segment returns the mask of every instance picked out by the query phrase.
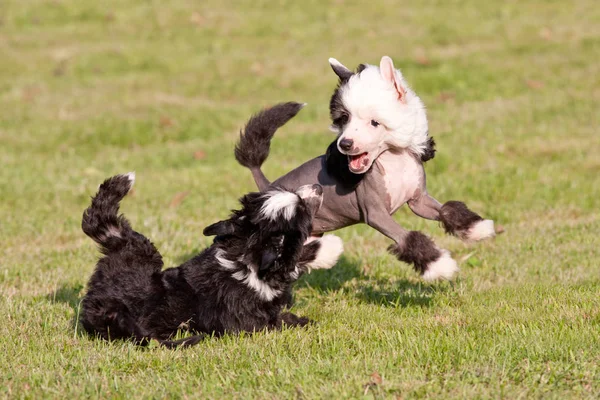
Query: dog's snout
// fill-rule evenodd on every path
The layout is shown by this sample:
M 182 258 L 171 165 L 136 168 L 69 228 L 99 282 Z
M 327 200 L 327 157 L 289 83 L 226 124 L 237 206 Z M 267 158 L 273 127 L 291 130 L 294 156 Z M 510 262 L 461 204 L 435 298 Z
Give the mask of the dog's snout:
M 321 196 L 323 194 L 323 190 L 322 186 L 318 184 L 311 185 L 313 190 L 316 195 Z
M 345 151 L 349 151 L 352 149 L 353 145 L 353 140 L 351 139 L 343 138 L 339 143 L 340 150 L 341 149 Z

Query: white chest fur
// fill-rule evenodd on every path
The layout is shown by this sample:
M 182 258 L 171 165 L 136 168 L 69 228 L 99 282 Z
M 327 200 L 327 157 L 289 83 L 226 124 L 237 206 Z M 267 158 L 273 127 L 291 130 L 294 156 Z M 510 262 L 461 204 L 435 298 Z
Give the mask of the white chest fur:
M 416 160 L 407 152 L 394 153 L 390 151 L 386 151 L 378 157 L 377 162 L 384 173 L 383 177 L 387 196 L 386 203 L 388 207 L 388 211 L 392 214 L 398 210 L 402 205 L 415 196 L 418 190 L 425 191 L 425 179 L 424 170 L 422 164 Z

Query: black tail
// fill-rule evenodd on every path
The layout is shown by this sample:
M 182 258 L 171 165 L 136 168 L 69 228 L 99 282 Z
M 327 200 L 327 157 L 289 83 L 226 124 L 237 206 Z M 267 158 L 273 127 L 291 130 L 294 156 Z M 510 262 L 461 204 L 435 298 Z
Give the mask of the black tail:
M 305 105 L 294 102 L 288 102 L 286 103 L 281 103 L 260 112 L 251 117 L 244 129 L 240 134 L 240 138 L 235 148 L 235 156 L 237 161 L 242 165 L 250 169 L 252 173 L 259 190 L 263 191 L 271 184 L 260 169 L 262 165 L 268 157 L 270 148 L 270 143 L 277 129 L 281 127 L 297 114 Z
M 122 175 L 117 175 L 104 181 L 100 186 L 97 194 L 93 197 L 91 206 L 84 211 L 82 222 L 82 228 L 85 234 L 87 235 L 100 245 L 103 253 L 114 251 L 120 248 L 129 240 L 132 235 L 132 229 L 129 223 L 124 216 L 118 214 L 120 201 L 125 197 L 132 187 L 135 180 L 135 172 Z

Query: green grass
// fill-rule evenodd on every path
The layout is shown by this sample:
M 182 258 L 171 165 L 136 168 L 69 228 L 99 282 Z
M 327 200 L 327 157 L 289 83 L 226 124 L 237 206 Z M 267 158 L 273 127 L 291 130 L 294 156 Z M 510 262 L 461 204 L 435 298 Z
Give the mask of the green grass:
M 219 1 L 3 0 L 0 9 L 0 397 L 11 398 L 459 398 L 600 398 L 600 113 L 600 9 L 596 1 L 460 1 L 388 2 L 256 1 L 225 5 Z M 272 179 L 323 151 L 332 138 L 328 130 L 328 101 L 336 80 L 326 61 L 332 55 L 351 67 L 361 62 L 377 63 L 384 54 L 390 55 L 428 107 L 431 133 L 438 143 L 438 154 L 427 166 L 429 192 L 441 201 L 460 199 L 507 230 L 494 241 L 468 246 L 443 234 L 439 226 L 401 210 L 396 217 L 406 228 L 423 230 L 460 260 L 462 273 L 455 283 L 426 284 L 385 251 L 388 240 L 362 225 L 339 231 L 348 249 L 337 267 L 308 275 L 297 284 L 294 311 L 318 321 L 312 328 L 209 340 L 190 350 L 138 349 L 127 343 L 109 344 L 84 337 L 75 323 L 78 305 L 99 252 L 80 229 L 80 218 L 98 184 L 109 175 L 135 170 L 139 180 L 122 208 L 136 228 L 152 238 L 172 266 L 210 243 L 201 233 L 204 226 L 226 216 L 241 194 L 255 189 L 249 172 L 236 164 L 231 151 L 238 131 L 251 113 L 281 100 L 307 101 L 310 105 L 276 136 L 265 172 Z

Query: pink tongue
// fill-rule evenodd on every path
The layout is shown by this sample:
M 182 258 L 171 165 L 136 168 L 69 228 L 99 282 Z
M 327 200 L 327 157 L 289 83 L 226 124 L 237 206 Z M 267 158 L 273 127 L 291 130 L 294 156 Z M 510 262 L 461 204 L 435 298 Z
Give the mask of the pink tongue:
M 361 169 L 364 165 L 366 160 L 367 153 L 362 153 L 362 154 L 354 156 L 350 156 L 350 166 L 353 170 L 357 170 Z

